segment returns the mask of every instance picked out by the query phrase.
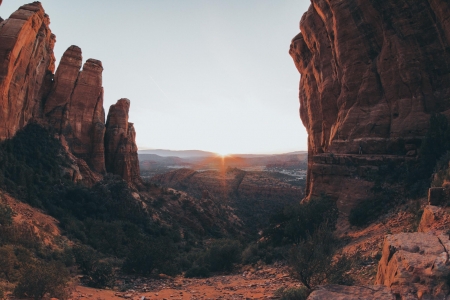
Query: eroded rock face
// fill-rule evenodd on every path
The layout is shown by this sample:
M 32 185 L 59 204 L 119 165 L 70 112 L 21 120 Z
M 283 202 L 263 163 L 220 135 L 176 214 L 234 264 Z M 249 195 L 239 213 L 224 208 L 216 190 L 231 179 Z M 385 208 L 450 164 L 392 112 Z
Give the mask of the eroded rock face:
M 448 235 L 441 235 L 437 236 L 425 233 L 402 233 L 386 236 L 384 243 L 382 257 L 379 263 L 376 284 L 382 284 L 392 289 L 393 293 L 397 295 L 399 299 L 445 299 L 449 292 L 449 288 L 447 284 L 447 277 L 450 273 L 449 258 L 450 243 Z
M 55 39 L 49 28 L 49 18 L 38 1 L 19 8 L 9 19 L 0 21 L 0 140 L 12 137 L 20 129 L 32 120 L 42 125 L 54 128 L 61 141 L 66 148 L 76 166 L 63 170 L 64 175 L 75 181 L 81 180 L 91 185 L 101 179 L 106 172 L 105 161 L 105 115 L 103 105 L 102 64 L 99 60 L 89 59 L 85 62 L 81 71 L 82 61 L 81 49 L 76 46 L 69 47 L 64 54 L 55 75 L 53 74 L 55 62 L 53 51 Z M 112 111 L 111 132 L 123 132 L 120 136 L 109 139 L 107 143 L 112 148 L 108 148 L 110 172 L 121 175 L 128 183 L 140 183 L 139 168 L 133 123 L 128 123 L 128 108 L 126 108 L 126 118 L 121 119 L 117 117 L 120 113 L 117 109 Z
M 81 72 L 82 55 L 80 47 L 72 46 L 66 50 L 56 73 L 53 88 L 45 104 L 44 113 L 50 124 L 62 134 L 64 135 L 71 151 L 77 157 L 86 161 L 91 168 L 96 172 L 101 173 L 105 173 L 103 139 L 105 129 L 105 118 L 103 106 L 103 98 L 102 75 L 103 67 L 100 61 L 92 59 L 88 59 L 85 63 Z
M 0 140 L 12 137 L 17 131 L 25 126 L 31 118 L 39 115 L 41 107 L 41 100 L 48 93 L 51 83 L 55 60 L 53 52 L 55 37 L 49 28 L 50 21 L 39 1 L 33 3 L 22 6 L 7 19 L 0 24 Z
M 450 116 L 450 54 L 449 50 L 450 44 L 450 5 L 444 0 L 393 1 L 353 0 L 346 1 L 312 0 L 312 4 L 301 20 L 300 25 L 301 33 L 294 37 L 289 51 L 301 76 L 300 87 L 300 116 L 308 132 L 309 170 L 307 194 L 319 194 L 327 191 L 314 184 L 315 176 L 311 173 L 314 155 L 329 152 L 336 154 L 377 155 L 397 154 L 414 156 L 422 138 L 428 130 L 430 115 L 435 112 Z
M 109 111 L 106 125 L 105 142 L 104 146 L 105 150 L 105 160 L 107 172 L 119 175 L 126 181 L 134 184 L 138 186 L 142 184 L 140 174 L 139 162 L 137 152 L 137 147 L 135 141 L 136 133 L 133 124 L 128 122 L 128 116 L 130 104 L 130 100 L 124 98 L 117 101 L 116 105 L 111 105 Z
M 384 286 L 379 285 L 375 286 L 352 286 L 330 285 L 324 285 L 326 286 L 321 286 L 311 293 L 307 300 L 327 300 L 331 299 L 338 300 L 371 300 L 375 299 L 392 300 L 396 300 L 395 296 L 391 293 L 390 289 Z

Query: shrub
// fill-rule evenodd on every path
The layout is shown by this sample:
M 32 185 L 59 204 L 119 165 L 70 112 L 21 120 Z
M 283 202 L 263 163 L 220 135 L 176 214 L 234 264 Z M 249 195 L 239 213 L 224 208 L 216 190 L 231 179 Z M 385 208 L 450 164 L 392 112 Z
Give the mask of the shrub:
M 329 228 L 334 229 L 336 225 L 338 214 L 337 206 L 335 201 L 326 196 L 323 196 L 318 198 L 314 198 L 307 202 L 299 205 L 291 206 L 287 206 L 282 212 L 277 214 L 272 217 L 270 226 L 265 234 L 275 246 L 286 245 L 297 243 L 305 238 L 309 235 L 313 234 L 316 229 L 323 224 L 326 224 Z
M 102 288 L 107 287 L 112 285 L 114 277 L 114 270 L 112 264 L 106 260 L 102 259 L 101 255 L 89 246 L 81 245 L 73 248 L 73 253 L 76 263 L 79 267 L 83 274 L 86 275 L 87 283 L 90 287 Z
M 97 260 L 93 265 L 91 270 L 88 275 L 90 280 L 88 282 L 89 286 L 97 288 L 111 287 L 113 283 L 114 279 L 114 271 L 113 267 L 111 263 L 107 261 L 103 261 Z
M 210 270 L 214 272 L 215 271 L 231 271 L 234 264 L 240 262 L 241 256 L 241 245 L 238 241 L 234 240 L 224 239 L 226 240 L 219 240 L 213 243 L 208 251 Z
M 68 272 L 62 264 L 53 262 L 45 264 L 43 263 L 38 263 L 34 265 L 30 265 L 23 270 L 22 275 L 13 293 L 18 297 L 28 297 L 36 300 L 41 299 L 47 294 L 51 297 L 57 297 L 60 299 L 68 297 L 62 292 L 66 289 L 69 278 Z
M 399 199 L 397 193 L 396 194 L 392 188 L 386 187 L 382 188 L 381 191 L 377 191 L 375 186 L 375 191 L 372 189 L 375 193 L 375 195 L 367 199 L 360 201 L 350 212 L 348 219 L 351 225 L 360 227 L 364 226 L 377 219 L 382 215 L 386 213 L 398 202 L 394 199 Z
M 354 284 L 354 280 L 348 273 L 359 259 L 360 257 L 356 256 L 351 257 L 347 255 L 342 255 L 338 260 L 334 261 L 329 268 L 326 273 L 326 277 L 327 283 L 332 284 L 346 285 L 350 285 Z
M 184 277 L 189 278 L 195 278 L 193 277 L 202 278 L 206 278 L 210 276 L 210 272 L 208 268 L 205 266 L 193 266 L 185 273 Z
M 267 264 L 271 264 L 276 260 L 284 260 L 286 256 L 286 247 L 274 247 L 269 243 L 264 241 L 262 242 L 252 243 L 247 246 L 241 255 L 243 264 L 254 264 L 260 261 L 262 261 Z
M 291 249 L 290 258 L 290 263 L 299 280 L 309 289 L 324 282 L 327 276 L 327 271 L 332 264 L 332 260 L 336 249 L 336 240 L 330 230 L 324 224 L 312 234 Z
M 311 291 L 303 287 L 295 288 L 288 288 L 282 287 L 275 291 L 274 296 L 278 297 L 282 300 L 306 300 L 309 295 Z
M 122 269 L 127 273 L 137 273 L 145 276 L 151 274 L 153 270 L 157 269 L 158 271 L 168 275 L 175 275 L 178 271 L 178 269 L 174 262 L 174 260 L 178 252 L 176 247 L 172 240 L 166 237 L 160 237 L 156 239 L 144 239 L 134 244 L 132 249 L 126 258 Z
M 12 221 L 13 213 L 12 209 L 6 204 L 1 204 L 0 202 L 0 226 L 8 226 L 12 225 Z
M 8 245 L 6 246 L 0 247 L 0 278 L 3 278 L 11 282 L 13 282 L 17 280 L 19 273 L 18 275 L 18 270 L 19 262 L 15 254 L 14 249 L 12 245 Z

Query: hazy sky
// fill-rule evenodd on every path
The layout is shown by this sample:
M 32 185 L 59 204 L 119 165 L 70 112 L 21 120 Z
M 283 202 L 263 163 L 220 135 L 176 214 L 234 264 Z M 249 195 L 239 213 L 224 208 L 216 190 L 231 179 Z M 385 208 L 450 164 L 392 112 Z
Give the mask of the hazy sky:
M 290 41 L 298 32 L 300 18 L 309 6 L 309 0 L 129 0 L 125 1 L 85 0 L 70 1 L 54 0 L 40 0 L 51 20 L 51 28 L 57 39 L 55 50 L 57 63 L 65 50 L 71 45 L 80 46 L 83 52 L 83 59 L 94 58 L 104 62 L 103 83 L 105 91 L 105 111 L 120 98 L 131 99 L 130 122 L 134 122 L 137 133 L 137 144 L 140 149 L 157 148 L 180 150 L 197 149 L 223 153 L 268 153 L 307 150 L 307 135 L 299 117 L 298 89 L 299 75 L 288 53 Z M 4 0 L 0 10 L 0 16 L 6 18 L 21 5 L 28 1 Z

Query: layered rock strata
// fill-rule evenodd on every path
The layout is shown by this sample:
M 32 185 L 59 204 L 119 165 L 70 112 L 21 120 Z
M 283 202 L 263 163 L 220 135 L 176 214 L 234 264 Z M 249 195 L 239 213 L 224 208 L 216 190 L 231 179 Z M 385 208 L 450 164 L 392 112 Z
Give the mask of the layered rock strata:
M 76 46 L 69 47 L 62 57 L 56 73 L 54 74 L 55 59 L 53 53 L 54 44 L 56 40 L 49 27 L 50 20 L 39 1 L 21 7 L 6 20 L 0 23 L 0 140 L 12 137 L 19 130 L 33 120 L 55 129 L 67 151 L 78 168 L 73 168 L 73 172 L 64 171 L 69 177 L 79 181 L 81 172 L 84 181 L 91 184 L 99 180 L 106 171 L 119 175 L 131 184 L 140 183 L 137 149 L 135 142 L 135 133 L 132 123 L 128 123 L 129 100 L 122 114 L 127 123 L 118 123 L 116 110 L 112 110 L 111 133 L 118 129 L 125 130 L 115 142 L 111 142 L 110 136 L 105 144 L 105 113 L 103 107 L 102 64 L 99 60 L 88 59 L 80 70 L 83 63 L 81 49 Z M 105 165 L 105 153 L 108 153 L 108 171 Z
M 111 105 L 110 107 L 106 124 L 105 145 L 105 154 L 106 170 L 111 173 L 119 175 L 128 182 L 132 182 L 136 185 L 141 185 L 139 162 L 137 152 L 137 146 L 135 142 L 135 138 L 136 134 L 133 123 L 128 123 L 128 116 L 130 104 L 130 100 L 124 98 L 117 101 L 116 105 Z
M 353 0 L 347 1 L 313 0 L 311 6 L 301 19 L 300 26 L 301 33 L 293 39 L 289 51 L 301 76 L 300 85 L 300 116 L 308 132 L 309 168 L 307 194 L 311 196 L 329 192 L 315 183 L 317 176 L 313 173 L 315 156 L 322 153 L 365 155 L 386 155 L 397 154 L 414 156 L 429 126 L 429 118 L 434 112 L 450 116 L 450 30 L 450 6 L 445 0 L 391 1 Z

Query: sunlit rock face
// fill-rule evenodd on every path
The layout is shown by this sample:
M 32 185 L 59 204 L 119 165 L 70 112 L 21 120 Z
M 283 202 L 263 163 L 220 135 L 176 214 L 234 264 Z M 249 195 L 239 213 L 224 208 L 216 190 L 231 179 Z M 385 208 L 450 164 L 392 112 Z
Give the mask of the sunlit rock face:
M 71 151 L 74 155 L 86 161 L 91 168 L 96 172 L 101 173 L 105 172 L 103 140 L 105 129 L 105 115 L 103 107 L 103 98 L 102 75 L 103 67 L 100 61 L 92 59 L 88 59 L 85 63 L 81 72 L 82 56 L 81 49 L 76 46 L 72 46 L 67 49 L 62 58 L 56 73 L 52 90 L 48 98 L 45 103 L 44 113 L 50 124 L 62 134 L 64 135 Z
M 30 4 L 22 6 L 6 20 L 0 23 L 0 140 L 11 137 L 28 123 L 30 119 L 39 115 L 41 107 L 41 99 L 47 94 L 52 83 L 52 75 L 54 70 L 55 60 L 53 52 L 55 37 L 51 32 L 49 25 L 50 21 L 39 1 Z
M 450 117 L 450 17 L 450 4 L 446 0 L 388 1 L 362 0 L 313 0 L 310 8 L 303 16 L 300 23 L 301 32 L 292 40 L 289 52 L 301 76 L 299 93 L 300 101 L 300 116 L 308 132 L 309 168 L 307 192 L 309 196 L 329 191 L 318 182 L 317 160 L 314 156 L 324 153 L 342 155 L 344 162 L 346 155 L 371 155 L 387 157 L 392 154 L 401 155 L 414 154 L 429 127 L 430 114 L 441 113 Z M 358 173 L 354 171 L 347 175 L 336 175 L 330 169 L 319 181 L 332 180 L 335 191 L 329 192 L 338 198 L 342 190 L 334 184 L 343 184 L 350 177 L 358 177 Z M 360 157 L 356 168 L 367 165 Z
M 103 96 L 102 77 L 103 67 L 101 61 L 89 58 L 83 65 L 82 52 L 78 46 L 70 46 L 63 55 L 54 75 L 55 61 L 53 50 L 56 39 L 49 27 L 50 21 L 39 1 L 21 7 L 6 20 L 0 19 L 0 140 L 13 137 L 16 132 L 32 121 L 51 128 L 60 139 L 65 149 L 72 157 L 73 162 L 78 165 L 76 175 L 70 175 L 76 180 L 80 179 L 89 184 L 99 181 L 107 171 L 119 175 L 131 185 L 141 184 L 133 123 L 128 123 L 129 100 L 121 100 L 111 109 L 110 130 L 105 141 L 105 114 L 103 106 Z M 108 170 L 105 165 L 105 152 L 108 156 Z M 105 151 L 105 144 L 109 147 Z
M 128 122 L 128 116 L 130 105 L 130 100 L 124 98 L 117 101 L 117 103 L 110 106 L 106 125 L 105 144 L 105 150 L 106 168 L 109 173 L 120 175 L 125 181 L 130 182 L 137 186 L 141 185 L 139 162 L 137 152 L 137 146 L 135 142 L 136 133 L 133 124 Z

